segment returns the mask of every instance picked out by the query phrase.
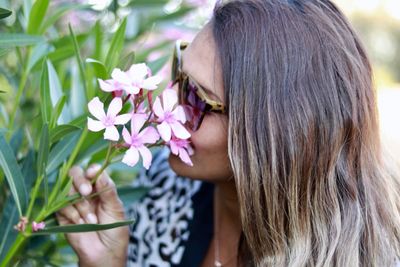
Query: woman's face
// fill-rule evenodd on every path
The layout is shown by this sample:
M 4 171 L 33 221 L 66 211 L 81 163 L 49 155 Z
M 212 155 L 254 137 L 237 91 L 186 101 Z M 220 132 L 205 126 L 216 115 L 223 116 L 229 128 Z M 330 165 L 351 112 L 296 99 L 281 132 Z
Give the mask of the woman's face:
M 169 159 L 170 166 L 177 174 L 185 177 L 210 181 L 222 181 L 226 180 L 232 176 L 228 155 L 227 137 L 228 129 L 228 119 L 226 115 L 219 114 L 210 112 L 206 114 L 199 129 L 194 132 L 188 129 L 191 134 L 191 143 L 194 149 L 194 154 L 191 158 L 194 166 L 191 167 L 185 164 L 176 156 L 171 153 Z M 224 103 L 224 97 L 221 68 L 219 61 L 216 54 L 216 50 L 212 34 L 211 28 L 208 24 L 198 33 L 193 42 L 182 52 L 182 71 L 189 75 L 200 85 L 209 91 L 208 93 L 210 99 Z M 177 84 L 175 89 L 178 90 Z

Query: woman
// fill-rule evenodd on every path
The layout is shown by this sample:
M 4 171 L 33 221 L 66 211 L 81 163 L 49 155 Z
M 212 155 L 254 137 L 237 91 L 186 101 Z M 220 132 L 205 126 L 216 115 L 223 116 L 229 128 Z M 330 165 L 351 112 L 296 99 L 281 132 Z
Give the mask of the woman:
M 126 227 L 95 233 L 68 235 L 68 239 L 78 254 L 82 266 L 122 266 L 127 258 L 131 266 L 395 266 L 400 254 L 400 182 L 384 159 L 380 144 L 375 96 L 372 86 L 370 64 L 360 41 L 341 12 L 328 0 L 238 0 L 217 4 L 212 19 L 182 53 L 177 69 L 177 88 L 184 104 L 193 105 L 193 100 L 208 102 L 192 107 L 191 122 L 188 126 L 194 148 L 193 167 L 186 166 L 173 155 L 169 156 L 170 167 L 179 175 L 193 180 L 172 175 L 163 163 L 162 156 L 156 156 L 153 169 L 142 175 L 139 181 L 146 181 L 153 186 L 150 195 L 160 191 L 159 198 L 145 198 L 135 209 L 141 216 L 131 232 L 129 241 Z M 58 215 L 60 223 L 109 222 L 123 218 L 123 210 L 115 190 L 110 190 L 95 203 L 81 203 L 65 209 Z M 91 190 L 88 181 L 95 171 L 95 167 L 85 173 L 76 167 L 71 170 L 76 190 L 87 195 Z M 172 217 L 168 211 L 177 206 L 168 200 L 183 201 L 188 208 L 179 216 Z M 113 185 L 104 173 L 95 189 Z M 170 225 L 178 225 L 167 236 L 145 235 L 171 229 Z M 161 244 L 156 257 L 151 249 L 153 243 Z M 178 245 L 166 247 L 176 241 L 176 237 L 181 237 Z M 207 107 L 204 114 L 198 112 L 203 106 Z M 181 185 L 178 198 L 177 188 L 176 183 Z M 167 218 L 163 225 L 157 222 Z M 159 188 L 169 188 L 174 190 L 166 191 Z

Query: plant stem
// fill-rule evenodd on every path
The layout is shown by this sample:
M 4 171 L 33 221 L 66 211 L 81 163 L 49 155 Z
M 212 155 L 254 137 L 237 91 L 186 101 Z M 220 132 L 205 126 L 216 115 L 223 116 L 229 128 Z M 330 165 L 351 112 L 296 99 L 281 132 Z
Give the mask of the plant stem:
M 92 181 L 92 184 L 95 184 L 99 178 L 101 173 L 108 167 L 111 161 L 112 157 L 111 158 L 112 153 L 112 149 L 113 145 L 112 142 L 110 142 L 108 148 L 105 160 L 99 171 L 96 173 L 95 177 Z
M 26 216 L 28 219 L 29 220 L 33 207 L 35 201 L 37 196 L 37 194 L 39 190 L 40 185 L 43 179 L 43 175 L 42 175 L 36 179 L 35 185 L 31 192 L 31 196 L 28 208 L 26 215 Z
M 81 147 L 85 140 L 88 133 L 88 129 L 86 126 L 82 132 L 82 133 L 78 142 L 70 156 L 65 166 L 61 169 L 59 178 L 58 179 L 56 184 L 49 197 L 49 206 L 52 204 L 55 198 L 58 194 L 59 188 L 64 182 L 68 174 L 69 169 L 70 169 L 75 162 L 75 159 L 79 152 Z
M 10 249 L 7 253 L 5 258 L 3 260 L 0 265 L 0 267 L 4 267 L 9 266 L 9 262 L 13 259 L 14 255 L 18 252 L 19 249 L 22 245 L 26 239 L 27 238 L 20 233 L 19 233 L 16 240 L 15 241 Z

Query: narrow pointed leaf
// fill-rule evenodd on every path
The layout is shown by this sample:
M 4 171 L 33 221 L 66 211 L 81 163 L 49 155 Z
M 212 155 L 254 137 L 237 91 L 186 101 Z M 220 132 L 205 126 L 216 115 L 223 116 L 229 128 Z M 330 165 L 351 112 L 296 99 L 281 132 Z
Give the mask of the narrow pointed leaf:
M 12 11 L 2 8 L 0 8 L 0 19 L 3 19 L 9 17 L 12 13 Z
M 8 143 L 6 141 L 3 134 L 0 134 L 0 165 L 5 175 L 10 189 L 13 196 L 20 216 L 22 216 L 25 209 L 27 205 L 27 193 L 23 177 L 19 166 L 12 150 Z
M 40 97 L 41 101 L 40 102 L 42 119 L 43 123 L 49 123 L 51 115 L 52 109 L 50 92 L 49 75 L 48 70 L 48 66 L 46 61 L 43 62 L 42 70 L 40 88 Z
M 8 198 L 6 201 L 0 222 L 0 262 L 2 262 L 17 236 L 18 232 L 13 229 L 13 226 L 18 223 L 18 211 L 14 201 L 12 198 Z
M 43 37 L 40 36 L 30 35 L 19 33 L 0 33 L 0 48 L 11 48 L 28 46 L 37 44 L 44 41 Z
M 27 33 L 32 34 L 39 33 L 39 30 L 46 14 L 49 4 L 49 0 L 36 0 L 32 7 L 31 11 L 30 11 L 27 30 Z
M 108 77 L 107 70 L 103 63 L 99 61 L 94 59 L 88 58 L 87 60 L 86 58 L 86 63 L 90 64 L 93 67 L 96 77 L 101 79 L 105 79 Z
M 50 17 L 43 22 L 38 32 L 42 34 L 50 27 L 54 25 L 60 18 L 70 11 L 79 10 L 90 8 L 91 5 L 85 4 L 78 4 L 75 3 L 71 4 L 67 4 L 60 7 L 56 10 L 54 11 Z
M 107 224 L 85 224 L 73 225 L 55 226 L 46 228 L 37 232 L 32 233 L 32 235 L 42 235 L 60 233 L 74 233 L 85 232 L 100 231 L 129 225 L 134 223 L 136 221 L 132 220 L 129 220 L 125 221 L 120 221 L 115 223 Z
M 81 77 L 81 82 L 83 86 L 86 98 L 87 99 L 88 99 L 87 94 L 87 89 L 85 71 L 84 65 L 80 51 L 78 42 L 76 37 L 70 24 L 69 25 L 69 30 L 74 46 L 75 53 L 77 60 L 79 69 L 80 79 Z
M 49 134 L 48 125 L 49 124 L 45 123 L 42 128 L 40 141 L 38 153 L 38 159 L 37 164 L 38 176 L 41 176 L 44 172 L 45 169 L 47 165 L 49 152 Z
M 60 119 L 63 124 L 65 122 L 65 120 L 63 117 L 59 117 L 62 115 L 64 106 L 66 101 L 66 97 L 67 96 L 63 95 L 62 96 L 56 104 L 54 108 L 54 112 L 51 114 L 50 127 L 52 130 L 56 125 L 58 120 Z
M 66 125 L 61 125 L 56 127 L 50 131 L 50 143 L 52 144 L 63 138 L 66 135 L 81 129 L 81 128 L 74 125 L 64 124 Z
M 10 143 L 10 145 L 14 152 L 14 153 L 16 157 L 23 141 L 24 134 L 21 128 L 19 128 L 13 135 L 11 138 Z
M 125 38 L 125 34 L 127 21 L 125 17 L 120 26 L 115 34 L 112 39 L 111 44 L 108 51 L 105 63 L 106 66 L 109 73 L 115 67 L 119 60 L 119 58 L 121 51 L 122 51 Z
M 54 146 L 49 155 L 49 161 L 46 169 L 46 173 L 48 174 L 55 170 L 55 169 L 67 159 L 73 150 L 80 136 L 80 132 L 78 133 L 74 133 L 70 134 Z

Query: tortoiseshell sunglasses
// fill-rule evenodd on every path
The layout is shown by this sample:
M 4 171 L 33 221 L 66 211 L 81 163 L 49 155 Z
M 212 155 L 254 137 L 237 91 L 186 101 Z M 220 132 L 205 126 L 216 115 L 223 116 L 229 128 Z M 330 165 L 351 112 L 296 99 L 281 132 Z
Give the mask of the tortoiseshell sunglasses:
M 172 79 L 174 86 L 177 82 L 179 87 L 178 94 L 179 104 L 183 106 L 188 120 L 186 126 L 193 131 L 195 131 L 199 129 L 205 115 L 209 112 L 213 112 L 222 114 L 226 113 L 225 107 L 223 103 L 211 100 L 208 96 L 204 88 L 203 88 L 192 78 L 187 74 L 182 71 L 182 59 L 181 55 L 183 50 L 189 45 L 189 43 L 178 40 L 175 46 L 172 65 Z

